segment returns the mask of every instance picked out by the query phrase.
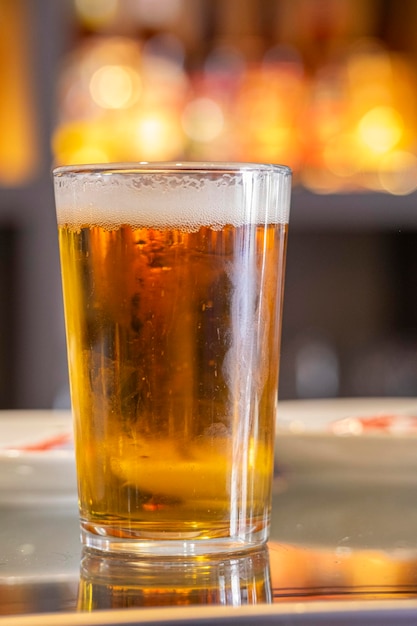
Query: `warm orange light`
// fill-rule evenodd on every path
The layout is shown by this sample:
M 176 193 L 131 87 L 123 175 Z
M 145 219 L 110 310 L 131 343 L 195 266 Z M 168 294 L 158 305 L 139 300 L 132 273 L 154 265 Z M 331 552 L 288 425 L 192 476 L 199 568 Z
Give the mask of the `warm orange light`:
M 212 99 L 205 97 L 201 97 L 193 100 L 186 105 L 182 115 L 182 125 L 187 136 L 194 141 L 203 142 L 209 142 L 215 140 L 222 132 L 224 125 L 224 116 L 221 107 Z
M 81 21 L 90 26 L 99 27 L 104 26 L 114 18 L 117 12 L 119 0 L 75 0 L 75 9 Z
M 68 158 L 68 163 L 73 164 L 105 163 L 111 160 L 109 153 L 99 147 L 95 145 L 84 145 L 77 149 L 74 149 L 70 154 Z
M 63 164 L 101 163 L 113 160 L 109 136 L 106 132 L 106 124 L 95 121 L 93 122 L 76 122 L 70 123 L 56 130 L 53 136 L 53 150 L 56 157 L 57 164 Z
M 397 195 L 403 195 L 408 194 L 417 189 L 417 157 L 410 152 L 404 151 L 393 151 L 380 161 L 379 178 L 382 188 L 388 192 Z
M 127 66 L 119 65 L 104 65 L 95 71 L 91 78 L 89 86 L 91 97 L 100 107 L 111 109 L 121 109 L 130 107 L 138 100 L 140 93 L 140 79 L 139 75 Z
M 181 155 L 183 144 L 183 135 L 176 116 L 166 111 L 155 111 L 144 113 L 138 118 L 134 127 L 132 127 L 133 138 L 137 154 L 140 160 L 167 160 Z
M 232 111 L 236 138 L 235 142 L 239 149 L 238 157 L 244 160 L 269 161 L 279 161 L 287 163 L 296 170 L 300 156 L 300 149 L 297 125 L 301 107 L 303 90 L 303 83 L 300 75 L 296 73 L 289 73 L 283 68 L 279 66 L 272 68 L 253 68 L 249 70 L 241 83 Z
M 357 151 L 357 145 L 354 136 L 348 133 L 340 133 L 334 137 L 325 145 L 323 153 L 324 162 L 329 171 L 337 176 L 344 178 L 348 178 L 357 173 L 360 168 L 360 164 Z
M 289 63 L 277 56 L 273 62 L 239 66 L 238 74 L 224 73 L 218 65 L 198 75 L 186 75 L 180 55 L 170 58 L 160 40 L 156 46 L 123 36 L 90 38 L 74 55 L 61 82 L 59 121 L 53 145 L 58 163 L 95 161 L 191 159 L 265 161 L 288 163 L 307 187 L 321 193 L 362 188 L 384 190 L 398 195 L 417 189 L 416 179 L 417 91 L 413 69 L 404 57 L 388 52 L 374 42 L 368 42 L 346 52 L 346 58 L 321 69 L 314 77 L 305 76 L 300 61 Z M 100 3 L 95 0 L 76 0 L 78 4 L 100 13 Z M 116 5 L 109 0 L 103 3 L 109 10 Z
M 15 186 L 29 181 L 34 177 L 39 166 L 39 151 L 34 92 L 34 86 L 32 80 L 31 56 L 29 47 L 30 37 L 30 26 L 26 12 L 27 4 L 21 0 L 8 1 L 0 0 L 0 126 L 0 185 Z
M 188 80 L 181 67 L 177 64 L 148 56 L 144 58 L 143 49 L 136 40 L 126 37 L 92 38 L 86 45 L 80 48 L 67 65 L 60 82 L 60 122 L 53 136 L 53 149 L 57 163 L 126 161 L 137 160 L 165 160 L 184 156 L 185 134 L 181 126 L 181 117 Z
M 395 147 L 401 139 L 403 133 L 404 125 L 403 121 L 399 113 L 391 107 L 383 106 L 378 106 L 367 112 L 359 121 L 357 128 L 357 132 L 358 140 L 373 152 L 377 154 L 382 154 L 386 153 Z

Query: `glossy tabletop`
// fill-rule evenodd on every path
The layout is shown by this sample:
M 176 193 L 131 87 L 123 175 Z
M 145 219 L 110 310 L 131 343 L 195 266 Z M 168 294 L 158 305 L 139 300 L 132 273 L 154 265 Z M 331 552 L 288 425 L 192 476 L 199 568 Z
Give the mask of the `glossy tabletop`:
M 417 623 L 417 450 L 415 467 L 410 465 L 409 479 L 402 481 L 351 476 L 347 470 L 330 480 L 318 472 L 298 474 L 280 469 L 275 476 L 271 538 L 266 550 L 197 562 L 117 559 L 83 551 L 80 542 L 76 499 L 4 503 L 0 507 L 0 621 L 9 624 L 189 624 L 304 624 L 364 624 Z

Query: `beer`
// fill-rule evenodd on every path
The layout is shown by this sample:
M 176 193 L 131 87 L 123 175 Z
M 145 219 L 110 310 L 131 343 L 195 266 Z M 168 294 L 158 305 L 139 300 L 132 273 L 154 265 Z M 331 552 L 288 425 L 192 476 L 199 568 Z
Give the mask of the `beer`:
M 91 206 L 73 222 L 58 212 L 60 246 L 72 403 L 74 417 L 81 523 L 85 533 L 119 540 L 158 541 L 205 541 L 225 539 L 233 545 L 243 541 L 250 527 L 251 536 L 265 540 L 269 522 L 279 359 L 280 327 L 287 228 L 286 223 L 228 222 L 212 225 L 197 204 L 187 213 L 192 219 L 170 213 L 166 224 L 133 213 L 122 221 L 109 217 L 109 209 Z

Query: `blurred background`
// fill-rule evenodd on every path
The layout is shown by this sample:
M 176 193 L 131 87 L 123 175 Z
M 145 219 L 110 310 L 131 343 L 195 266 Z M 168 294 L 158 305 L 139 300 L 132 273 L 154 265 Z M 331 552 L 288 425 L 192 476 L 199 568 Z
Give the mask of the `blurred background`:
M 44 408 L 68 406 L 68 378 L 51 170 L 55 164 L 172 159 L 265 161 L 289 164 L 295 173 L 288 253 L 280 389 L 280 399 L 349 396 L 417 396 L 417 132 L 417 1 L 409 0 L 124 0 L 0 0 L 0 408 Z

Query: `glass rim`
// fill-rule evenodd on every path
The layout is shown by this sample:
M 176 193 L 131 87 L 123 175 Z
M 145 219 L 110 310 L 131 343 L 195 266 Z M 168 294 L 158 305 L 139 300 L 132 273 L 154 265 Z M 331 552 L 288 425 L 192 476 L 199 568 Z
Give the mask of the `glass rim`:
M 214 173 L 221 174 L 247 172 L 269 172 L 277 173 L 288 176 L 292 174 L 290 166 L 271 163 L 207 161 L 161 161 L 153 162 L 144 161 L 142 162 L 118 162 L 65 165 L 55 167 L 52 171 L 53 176 L 93 174 L 128 174 L 139 173 L 143 174 L 162 173 L 170 174 L 183 172 L 188 174 L 197 173 Z

